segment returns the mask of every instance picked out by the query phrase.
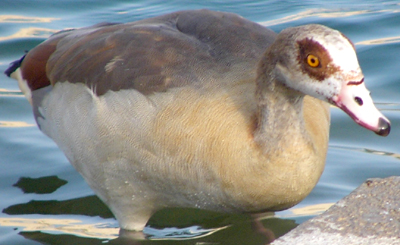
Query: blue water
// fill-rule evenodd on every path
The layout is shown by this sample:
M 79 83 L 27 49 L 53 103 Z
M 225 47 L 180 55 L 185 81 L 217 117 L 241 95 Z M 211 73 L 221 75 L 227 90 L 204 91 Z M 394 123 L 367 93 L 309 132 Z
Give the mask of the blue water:
M 350 118 L 337 108 L 331 108 L 332 117 L 330 143 L 325 172 L 313 192 L 300 204 L 289 210 L 277 213 L 276 217 L 263 220 L 263 225 L 274 231 L 277 236 L 282 235 L 300 223 L 314 216 L 352 191 L 368 178 L 382 178 L 400 174 L 399 124 L 400 94 L 399 71 L 400 57 L 400 9 L 398 1 L 274 1 L 121 1 L 25 0 L 1 0 L 0 5 L 0 71 L 4 71 L 11 62 L 55 32 L 61 29 L 87 26 L 101 22 L 129 22 L 178 10 L 204 8 L 238 13 L 246 18 L 260 23 L 278 32 L 286 27 L 310 23 L 319 23 L 340 30 L 355 43 L 360 63 L 366 78 L 366 83 L 376 104 L 392 122 L 392 133 L 386 138 L 377 136 L 355 124 Z M 15 81 L 0 75 L 0 211 L 0 244 L 101 244 L 105 242 L 113 244 L 127 244 L 126 238 L 118 237 L 118 225 L 108 210 L 96 197 L 80 176 L 72 167 L 55 144 L 37 129 L 29 105 L 20 92 Z M 242 215 L 231 215 L 184 209 L 171 209 L 157 213 L 151 220 L 146 232 L 150 235 L 150 240 L 137 241 L 133 244 L 266 244 L 265 237 L 252 231 L 248 216 Z

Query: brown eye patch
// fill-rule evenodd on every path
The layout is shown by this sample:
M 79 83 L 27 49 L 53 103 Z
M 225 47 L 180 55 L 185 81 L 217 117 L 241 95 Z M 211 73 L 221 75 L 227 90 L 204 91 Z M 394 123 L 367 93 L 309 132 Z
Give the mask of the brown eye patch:
M 322 81 L 330 76 L 339 70 L 339 68 L 331 64 L 332 59 L 326 49 L 319 43 L 312 39 L 306 38 L 305 39 L 298 41 L 298 61 L 302 70 L 302 72 L 319 81 Z M 315 65 L 315 63 L 311 63 L 311 61 L 315 61 L 316 58 L 318 61 L 318 65 Z M 311 56 L 314 59 L 310 59 Z

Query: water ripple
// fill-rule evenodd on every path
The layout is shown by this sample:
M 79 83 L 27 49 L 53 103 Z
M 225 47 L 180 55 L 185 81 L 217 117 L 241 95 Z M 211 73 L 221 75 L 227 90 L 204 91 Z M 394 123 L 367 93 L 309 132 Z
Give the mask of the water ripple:
M 395 36 L 393 37 L 388 37 L 376 39 L 371 40 L 367 40 L 355 43 L 357 44 L 355 45 L 375 45 L 386 44 L 399 43 L 400 41 L 400 36 Z
M 329 147 L 337 149 L 339 149 L 353 151 L 367 153 L 382 156 L 386 156 L 393 157 L 397 159 L 400 159 L 400 154 L 398 153 L 386 151 L 379 150 L 368 148 L 364 148 L 348 146 L 336 145 L 329 145 Z
M 33 17 L 17 15 L 0 15 L 0 23 L 46 23 L 51 22 L 55 20 L 57 20 L 60 18 L 39 17 Z
M 32 127 L 37 125 L 26 123 L 28 122 L 18 121 L 0 121 L 0 128 L 4 127 L 8 128 L 25 127 Z
M 1 88 L 0 89 L 0 96 L 18 97 L 24 97 L 23 93 L 19 90 L 9 90 Z

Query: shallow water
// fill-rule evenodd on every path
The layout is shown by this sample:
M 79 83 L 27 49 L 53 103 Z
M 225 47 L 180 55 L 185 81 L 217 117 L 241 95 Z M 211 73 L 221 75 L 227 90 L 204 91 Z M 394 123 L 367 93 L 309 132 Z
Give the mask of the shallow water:
M 263 220 L 263 225 L 274 231 L 279 236 L 320 212 L 353 190 L 368 178 L 382 178 L 400 174 L 400 151 L 398 147 L 400 110 L 399 56 L 400 50 L 400 7 L 397 1 L 325 1 L 129 1 L 75 1 L 71 0 L 45 1 L 2 0 L 0 4 L 0 71 L 4 71 L 10 62 L 17 59 L 52 33 L 61 29 L 91 25 L 100 22 L 127 22 L 154 16 L 178 10 L 206 8 L 216 10 L 234 12 L 269 27 L 278 32 L 286 27 L 310 23 L 319 23 L 340 30 L 355 43 L 360 63 L 366 78 L 366 83 L 376 104 L 392 122 L 392 132 L 387 138 L 380 137 L 356 125 L 350 118 L 337 108 L 331 108 L 332 118 L 330 144 L 325 171 L 315 189 L 303 202 L 289 210 L 277 213 L 275 217 Z M 105 242 L 113 244 L 124 244 L 132 242 L 123 237 L 141 234 L 126 234 L 118 239 L 118 225 L 106 207 L 100 202 L 77 172 L 70 165 L 56 145 L 36 128 L 29 104 L 20 93 L 15 81 L 0 75 L 0 210 L 0 244 L 101 244 Z M 265 237 L 252 231 L 248 216 L 242 215 L 230 215 L 186 209 L 171 209 L 157 213 L 150 221 L 146 231 L 150 236 L 150 240 L 138 241 L 133 244 L 266 244 Z

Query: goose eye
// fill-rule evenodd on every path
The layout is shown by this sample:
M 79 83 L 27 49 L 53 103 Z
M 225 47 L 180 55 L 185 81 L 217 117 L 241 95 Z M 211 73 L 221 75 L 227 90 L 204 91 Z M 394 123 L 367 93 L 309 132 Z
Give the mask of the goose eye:
M 307 57 L 307 63 L 309 66 L 314 68 L 319 66 L 320 64 L 319 58 L 311 54 L 310 53 Z

